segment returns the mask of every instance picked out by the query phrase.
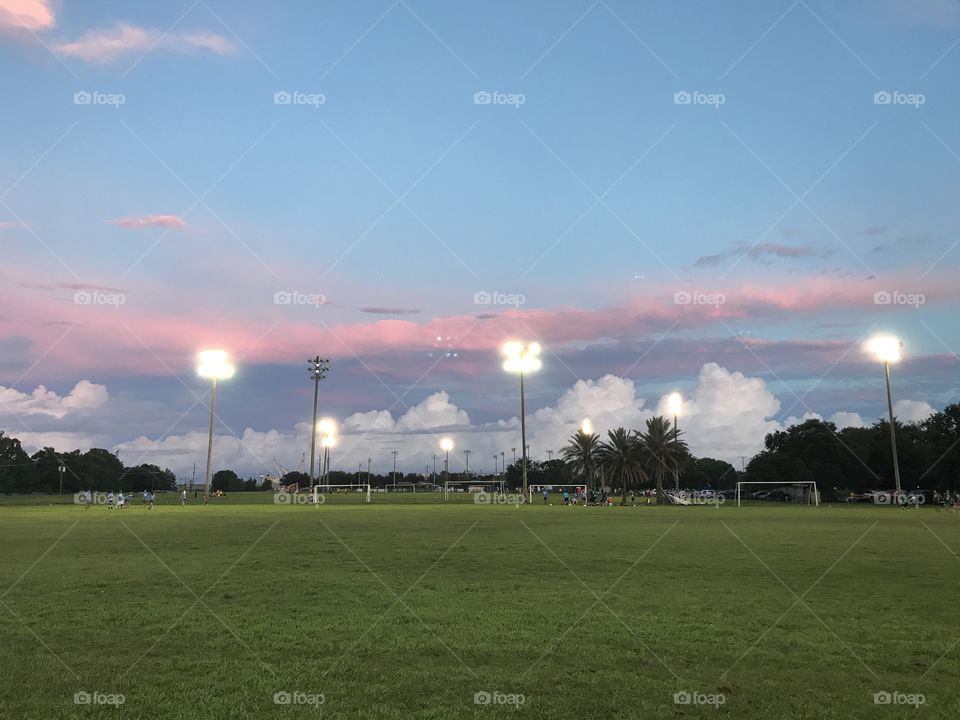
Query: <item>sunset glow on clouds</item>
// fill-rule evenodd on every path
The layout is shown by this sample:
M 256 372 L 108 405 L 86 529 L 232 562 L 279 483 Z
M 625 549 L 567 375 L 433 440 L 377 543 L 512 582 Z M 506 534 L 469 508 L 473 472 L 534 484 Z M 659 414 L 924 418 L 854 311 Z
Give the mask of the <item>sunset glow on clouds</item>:
M 204 436 L 205 387 L 194 371 L 198 349 L 223 347 L 237 363 L 238 374 L 225 385 L 218 443 L 255 473 L 256 460 L 243 445 L 299 455 L 310 398 L 302 361 L 318 353 L 333 360 L 322 403 L 360 439 L 356 453 L 381 453 L 402 437 L 413 469 L 432 451 L 429 429 L 439 420 L 476 437 L 478 454 L 516 441 L 516 380 L 501 371 L 499 349 L 506 339 L 538 340 L 545 366 L 529 384 L 528 411 L 541 447 L 559 444 L 580 413 L 622 410 L 628 423 L 642 422 L 674 387 L 690 395 L 690 441 L 705 452 L 745 454 L 771 429 L 813 415 L 851 426 L 874 422 L 886 407 L 878 364 L 861 350 L 864 336 L 884 330 L 904 339 L 905 359 L 894 371 L 898 414 L 914 421 L 956 399 L 960 249 L 954 206 L 960 172 L 955 37 L 933 11 L 875 8 L 869 24 L 854 6 L 818 6 L 821 17 L 856 49 L 860 62 L 797 8 L 757 42 L 779 13 L 758 0 L 749 1 L 741 22 L 708 3 L 684 26 L 667 8 L 623 4 L 616 20 L 599 5 L 568 32 L 584 9 L 544 2 L 531 15 L 509 5 L 467 19 L 442 7 L 349 4 L 336 12 L 306 3 L 294 11 L 241 2 L 133 4 L 0 0 L 0 56 L 10 97 L 31 96 L 4 119 L 8 150 L 0 164 L 0 388 L 0 426 L 41 443 L 46 437 L 195 459 L 195 440 Z M 874 94 L 902 86 L 930 100 L 917 108 L 874 103 Z M 726 97 L 720 108 L 676 103 L 675 94 L 705 87 Z M 800 68 L 784 57 L 784 48 L 823 48 Z M 504 105 L 494 92 L 524 96 L 524 104 Z M 655 49 L 659 64 L 623 24 Z M 730 430 L 739 412 L 744 432 Z

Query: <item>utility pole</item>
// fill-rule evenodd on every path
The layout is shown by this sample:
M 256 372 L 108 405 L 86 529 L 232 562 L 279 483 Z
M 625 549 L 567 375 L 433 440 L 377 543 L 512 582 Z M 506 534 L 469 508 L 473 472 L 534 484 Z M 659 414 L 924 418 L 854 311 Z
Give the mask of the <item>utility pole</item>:
M 393 461 L 393 481 L 394 493 L 396 490 L 396 462 L 398 453 L 397 449 L 392 451 Z
M 193 470 L 192 477 L 190 485 L 190 492 L 194 492 L 195 482 L 196 472 L 197 466 L 195 462 L 193 465 Z
M 433 479 L 434 485 L 436 482 L 436 466 L 437 456 L 435 453 L 432 455 L 433 465 Z
M 469 476 L 469 458 L 471 451 L 468 449 L 463 451 L 465 456 L 465 474 Z
M 318 389 L 320 380 L 324 379 L 329 369 L 330 359 L 317 356 L 308 360 L 308 372 L 310 379 L 314 382 L 313 409 L 311 431 L 310 460 L 310 487 L 313 488 L 315 477 L 315 451 L 317 427 L 317 417 Z
M 516 461 L 516 448 L 514 447 L 512 448 L 511 448 L 513 455 L 513 462 L 515 465 Z
M 548 460 L 552 460 L 553 452 L 555 451 L 549 450 L 547 450 Z

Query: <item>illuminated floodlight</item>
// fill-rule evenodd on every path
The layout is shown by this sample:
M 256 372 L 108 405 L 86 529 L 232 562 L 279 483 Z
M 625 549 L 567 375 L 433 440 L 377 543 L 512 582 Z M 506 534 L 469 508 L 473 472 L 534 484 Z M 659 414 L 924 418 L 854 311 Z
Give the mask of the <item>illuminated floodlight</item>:
M 235 366 L 229 360 L 227 352 L 223 350 L 207 350 L 199 352 L 199 361 L 197 372 L 201 377 L 215 380 L 231 378 L 235 372 Z
M 503 344 L 502 351 L 506 358 L 503 364 L 503 369 L 508 372 L 527 373 L 541 369 L 542 363 L 539 356 L 541 351 L 539 343 L 534 342 L 526 345 L 516 341 L 510 341 Z
M 874 355 L 879 360 L 886 363 L 895 363 L 900 361 L 902 357 L 901 351 L 903 344 L 899 339 L 893 336 L 885 335 L 874 336 L 874 337 L 867 341 L 866 346 L 867 351 Z

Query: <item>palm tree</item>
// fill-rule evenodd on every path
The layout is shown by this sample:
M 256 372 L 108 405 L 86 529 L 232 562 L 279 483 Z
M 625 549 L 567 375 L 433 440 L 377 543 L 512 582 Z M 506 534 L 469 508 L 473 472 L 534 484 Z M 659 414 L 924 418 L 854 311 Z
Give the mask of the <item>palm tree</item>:
M 596 453 L 598 464 L 605 476 L 619 483 L 622 490 L 622 504 L 626 504 L 626 499 L 628 488 L 638 485 L 646 479 L 643 460 L 643 447 L 636 435 L 621 427 L 614 430 L 608 431 L 608 440 L 600 443 Z
M 583 477 L 588 492 L 597 471 L 597 450 L 600 442 L 597 434 L 585 432 L 581 429 L 569 439 L 568 443 L 561 451 L 566 469 L 575 477 Z
M 680 469 L 690 455 L 686 442 L 680 439 L 681 432 L 674 427 L 666 417 L 658 416 L 647 420 L 645 432 L 637 434 L 637 439 L 643 449 L 642 453 L 645 469 L 656 479 L 657 501 L 659 505 L 665 502 L 663 483 L 664 477 Z

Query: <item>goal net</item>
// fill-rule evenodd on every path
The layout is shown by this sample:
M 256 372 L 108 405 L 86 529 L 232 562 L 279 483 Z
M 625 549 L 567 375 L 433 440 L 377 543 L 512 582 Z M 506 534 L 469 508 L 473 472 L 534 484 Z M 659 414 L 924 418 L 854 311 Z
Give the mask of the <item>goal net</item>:
M 370 484 L 355 484 L 335 484 L 315 485 L 312 490 L 312 503 L 318 506 L 325 502 L 325 496 L 329 494 L 354 493 L 365 493 L 365 503 L 372 503 L 371 488 Z
M 445 480 L 443 486 L 444 500 L 448 500 L 448 497 L 451 492 L 479 493 L 483 492 L 488 493 L 503 493 L 503 480 L 482 480 L 474 478 L 466 480 Z
M 774 501 L 789 502 L 819 506 L 819 494 L 815 481 L 800 481 L 787 483 L 771 481 L 739 481 L 736 485 L 736 496 L 737 507 L 741 506 L 742 500 Z

